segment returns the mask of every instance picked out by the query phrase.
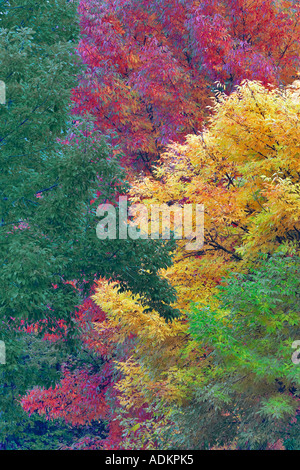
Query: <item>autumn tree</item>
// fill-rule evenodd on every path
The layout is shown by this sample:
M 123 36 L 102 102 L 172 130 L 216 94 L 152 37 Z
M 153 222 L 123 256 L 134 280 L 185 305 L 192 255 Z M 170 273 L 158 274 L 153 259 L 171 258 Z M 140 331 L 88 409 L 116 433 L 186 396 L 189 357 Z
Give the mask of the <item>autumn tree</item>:
M 160 399 L 161 407 L 155 409 L 174 423 L 165 429 L 165 445 L 194 446 L 239 445 L 243 448 L 264 448 L 285 435 L 284 425 L 294 419 L 298 407 L 297 392 L 299 373 L 291 358 L 293 352 L 292 344 L 299 333 L 298 297 L 299 241 L 299 170 L 298 147 L 299 86 L 297 82 L 283 90 L 265 88 L 260 83 L 246 81 L 229 96 L 219 95 L 213 109 L 214 113 L 206 130 L 198 136 L 188 136 L 185 145 L 173 144 L 168 147 L 155 173 L 155 178 L 140 178 L 132 189 L 133 199 L 148 205 L 156 203 L 181 204 L 204 203 L 205 211 L 204 247 L 199 251 L 185 251 L 185 240 L 178 241 L 178 249 L 174 264 L 164 275 L 175 285 L 178 298 L 176 305 L 184 314 L 171 325 L 175 332 L 165 341 L 158 332 L 155 336 L 156 345 L 151 356 L 142 349 L 149 331 L 137 334 L 139 346 L 133 354 L 119 365 L 125 377 L 117 387 L 124 394 L 123 405 L 129 410 L 136 403 L 151 401 L 149 390 Z M 96 301 L 114 319 L 114 313 L 102 288 L 97 291 Z M 167 358 L 169 346 L 174 354 L 164 363 L 155 361 L 157 349 Z M 127 320 L 123 331 L 133 321 L 142 322 L 142 313 Z M 133 308 L 122 309 L 131 316 Z M 220 294 L 217 286 L 221 284 L 225 286 Z M 239 402 L 248 402 L 244 409 Z M 232 272 L 237 273 L 235 278 L 229 277 Z M 177 417 L 171 412 L 177 407 Z M 235 377 L 240 379 L 235 387 Z M 195 307 L 188 306 L 193 300 Z M 199 419 L 203 425 L 199 430 Z
M 271 84 L 275 85 L 291 83 L 295 79 L 299 66 L 299 5 L 293 1 L 276 2 L 269 0 L 250 1 L 246 0 L 232 0 L 225 2 L 221 0 L 199 2 L 194 0 L 169 2 L 164 0 L 147 1 L 133 0 L 98 1 L 92 0 L 81 0 L 79 10 L 82 36 L 78 49 L 81 57 L 87 68 L 78 85 L 73 91 L 74 110 L 79 114 L 90 113 L 95 116 L 97 128 L 103 132 L 111 134 L 112 141 L 119 144 L 125 155 L 125 162 L 146 170 L 151 167 L 150 162 L 157 159 L 163 148 L 171 141 L 183 142 L 187 134 L 196 134 L 202 128 L 208 114 L 207 109 L 215 92 L 224 86 L 228 95 L 243 79 L 259 80 L 266 85 Z
M 108 315 L 89 297 L 83 303 L 74 317 L 81 330 L 81 341 L 77 348 L 76 354 L 65 358 L 61 370 L 60 382 L 48 388 L 39 384 L 23 396 L 21 402 L 23 410 L 27 412 L 32 419 L 43 418 L 54 425 L 62 422 L 73 430 L 74 436 L 72 441 L 66 438 L 62 443 L 61 448 L 68 449 L 125 449 L 122 436 L 126 429 L 116 411 L 120 406 L 121 394 L 117 392 L 116 386 L 122 377 L 115 366 L 115 360 L 125 360 L 130 352 L 134 350 L 136 345 L 134 328 L 126 338 L 120 325 L 109 323 Z M 132 420 L 141 423 L 150 416 L 143 403 L 140 407 L 134 409 L 131 415 Z M 127 297 L 125 293 L 121 294 L 110 288 L 107 281 L 102 280 L 101 285 L 110 296 L 110 300 L 119 302 L 118 296 Z M 124 322 L 128 321 L 128 315 L 123 315 L 117 308 L 116 313 Z M 149 319 L 149 312 L 144 316 Z M 135 303 L 131 298 L 129 304 Z M 124 337 L 120 342 L 120 335 Z M 86 428 L 88 432 L 82 432 Z

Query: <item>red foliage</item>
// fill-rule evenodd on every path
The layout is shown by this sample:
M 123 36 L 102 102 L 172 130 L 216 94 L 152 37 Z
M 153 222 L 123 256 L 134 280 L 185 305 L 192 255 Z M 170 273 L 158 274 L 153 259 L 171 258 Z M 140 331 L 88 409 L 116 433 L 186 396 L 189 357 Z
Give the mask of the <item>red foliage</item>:
M 30 391 L 26 397 L 22 401 L 24 410 L 30 413 L 37 411 L 41 414 L 46 414 L 47 417 L 55 418 L 64 417 L 66 421 L 72 424 L 85 424 L 95 419 L 106 419 L 107 409 L 102 385 L 103 377 L 91 373 L 90 368 L 78 369 L 71 373 L 66 367 L 64 371 L 64 376 L 60 383 L 53 388 L 47 390 L 36 388 Z
M 22 407 L 26 412 L 31 413 L 37 412 L 41 415 L 45 415 L 47 419 L 63 418 L 68 423 L 72 425 L 85 425 L 94 421 L 105 420 L 109 423 L 109 433 L 105 439 L 86 437 L 77 441 L 72 445 L 72 449 L 120 449 L 123 429 L 114 410 L 119 406 L 118 393 L 114 386 L 121 377 L 115 373 L 114 359 L 122 360 L 126 358 L 130 351 L 132 338 L 128 338 L 128 343 L 116 354 L 116 346 L 111 340 L 111 330 L 106 327 L 100 335 L 95 329 L 89 327 L 89 322 L 98 323 L 106 322 L 106 315 L 89 297 L 80 308 L 75 317 L 82 330 L 82 341 L 84 349 L 89 350 L 96 354 L 95 366 L 72 367 L 72 360 L 63 366 L 63 378 L 54 388 L 44 389 L 37 387 L 30 391 L 21 400 Z M 142 408 L 134 411 L 132 417 L 138 419 L 141 424 L 148 415 Z M 53 336 L 47 335 L 44 340 L 54 340 Z
M 298 39 L 300 35 L 299 5 L 294 1 L 275 2 L 271 0 L 226 0 L 204 0 L 200 2 L 195 0 L 172 0 L 103 0 L 81 0 L 79 9 L 82 38 L 78 48 L 79 53 L 87 69 L 77 88 L 73 90 L 74 111 L 79 114 L 90 113 L 96 118 L 96 126 L 104 133 L 115 133 L 112 137 L 113 143 L 120 145 L 127 164 L 139 160 L 144 164 L 158 157 L 160 150 L 171 140 L 182 141 L 187 134 L 198 132 L 201 128 L 216 81 L 225 84 L 227 93 L 243 79 L 261 80 L 266 85 L 293 81 L 299 66 L 299 52 Z

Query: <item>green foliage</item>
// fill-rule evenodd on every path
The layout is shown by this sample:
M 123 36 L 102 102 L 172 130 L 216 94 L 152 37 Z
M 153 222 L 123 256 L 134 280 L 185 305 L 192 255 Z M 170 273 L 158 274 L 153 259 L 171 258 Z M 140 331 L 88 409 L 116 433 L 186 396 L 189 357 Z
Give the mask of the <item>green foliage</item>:
M 75 47 L 79 35 L 76 17 L 76 2 L 54 1 L 41 5 L 30 2 L 15 1 L 6 4 L 0 33 L 1 61 L 1 77 L 6 85 L 7 102 L 0 110 L 1 173 L 0 178 L 0 290 L 0 315 L 27 318 L 33 320 L 48 318 L 50 323 L 54 315 L 68 321 L 75 307 L 89 291 L 95 279 L 104 276 L 119 280 L 122 288 L 131 288 L 133 292 L 140 292 L 148 302 L 158 303 L 162 314 L 170 318 L 176 314 L 167 304 L 175 299 L 175 292 L 164 279 L 159 278 L 158 271 L 171 263 L 169 253 L 173 246 L 169 242 L 151 243 L 128 240 L 111 240 L 101 241 L 97 238 L 95 208 L 90 201 L 115 203 L 116 195 L 127 191 L 126 176 L 119 163 L 119 155 L 115 155 L 106 138 L 93 130 L 93 120 L 87 116 L 84 120 L 75 117 L 70 121 L 70 96 L 80 65 L 76 60 Z M 77 280 L 78 290 L 66 282 Z
M 179 410 L 173 415 L 181 431 L 177 440 L 173 440 L 174 445 L 192 448 L 207 448 L 215 445 L 222 446 L 236 442 L 239 448 L 262 449 L 286 435 L 286 428 L 296 413 L 298 403 L 300 376 L 299 365 L 292 362 L 292 343 L 300 337 L 299 311 L 300 307 L 300 280 L 299 276 L 300 260 L 299 256 L 277 253 L 272 256 L 264 256 L 248 274 L 234 274 L 223 282 L 216 297 L 218 301 L 218 309 L 216 303 L 206 306 L 196 303 L 192 306 L 189 316 L 191 335 L 206 352 L 203 358 L 204 381 L 199 385 L 195 382 L 190 403 L 183 413 Z
M 76 3 L 61 0 L 57 2 L 45 2 L 41 5 L 31 2 L 9 1 L 2 6 L 0 38 L 1 58 L 1 78 L 6 84 L 6 105 L 0 106 L 0 141 L 1 151 L 0 162 L 1 166 L 0 183 L 0 237 L 1 291 L 0 308 L 1 316 L 19 316 L 36 318 L 45 315 L 49 301 L 48 296 L 51 284 L 55 281 L 50 271 L 58 267 L 59 261 L 51 252 L 52 248 L 45 233 L 41 238 L 42 227 L 35 233 L 33 220 L 39 207 L 38 192 L 51 186 L 56 182 L 49 173 L 49 160 L 53 160 L 53 153 L 57 145 L 56 140 L 67 128 L 67 117 L 69 109 L 70 90 L 75 83 L 77 66 L 76 61 L 70 58 L 78 36 L 78 25 L 74 18 L 76 14 Z M 65 290 L 67 307 L 62 306 L 63 313 L 71 306 L 69 287 Z

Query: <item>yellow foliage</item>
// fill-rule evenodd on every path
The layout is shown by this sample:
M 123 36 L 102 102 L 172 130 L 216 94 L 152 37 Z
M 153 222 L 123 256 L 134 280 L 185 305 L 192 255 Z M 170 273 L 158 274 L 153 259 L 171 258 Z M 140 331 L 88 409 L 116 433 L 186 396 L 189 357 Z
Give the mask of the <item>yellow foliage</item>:
M 174 144 L 170 145 L 162 158 L 162 162 L 155 172 L 155 178 L 136 181 L 133 187 L 134 200 L 150 204 L 166 202 L 204 204 L 205 216 L 205 244 L 199 265 L 217 263 L 220 270 L 220 276 L 224 275 L 224 261 L 237 263 L 241 254 L 245 258 L 251 258 L 260 251 L 272 251 L 284 240 L 299 240 L 299 213 L 300 135 L 300 81 L 295 82 L 292 86 L 282 90 L 273 89 L 269 90 L 258 83 L 245 81 L 230 97 L 220 94 L 214 108 L 209 127 L 197 135 L 188 135 L 184 145 Z M 179 259 L 191 256 L 182 250 L 183 244 L 179 248 Z M 211 252 L 216 252 L 218 257 L 212 257 Z
M 99 307 L 106 312 L 107 322 L 93 324 L 95 329 L 100 333 L 109 328 L 110 332 L 110 340 L 118 344 L 125 342 L 132 334 L 136 339 L 133 354 L 124 362 L 116 362 L 117 368 L 123 372 L 124 379 L 117 383 L 118 390 L 124 393 L 120 403 L 124 406 L 141 406 L 155 396 L 160 397 L 167 401 L 180 400 L 186 395 L 187 382 L 183 380 L 180 368 L 185 368 L 188 364 L 193 362 L 197 364 L 201 362 L 201 351 L 197 350 L 196 344 L 193 345 L 194 354 L 188 360 L 181 352 L 187 341 L 188 335 L 186 322 L 184 317 L 168 323 L 155 311 L 145 312 L 145 308 L 139 302 L 139 296 L 134 296 L 129 292 L 119 292 L 117 284 L 102 280 L 97 283 L 96 293 L 92 298 Z
M 188 308 L 191 301 L 209 302 L 217 284 L 231 271 L 242 271 L 257 258 L 259 253 L 274 252 L 280 244 L 287 241 L 300 243 L 300 186 L 299 182 L 300 166 L 300 81 L 282 90 L 264 88 L 260 83 L 246 81 L 228 97 L 221 94 L 217 97 L 208 128 L 197 135 L 188 135 L 184 145 L 174 143 L 169 145 L 152 177 L 142 177 L 135 182 L 132 188 L 132 201 L 147 204 L 204 204 L 205 222 L 205 242 L 202 250 L 194 252 L 185 251 L 185 241 L 179 241 L 173 266 L 162 273 L 175 286 L 178 296 L 177 306 L 183 313 L 182 317 L 168 324 L 155 312 L 146 312 L 137 296 L 133 297 L 130 293 L 119 293 L 116 285 L 100 282 L 93 300 L 107 313 L 108 323 L 114 330 L 114 340 L 120 344 L 132 333 L 136 338 L 136 346 L 133 355 L 126 361 L 117 365 L 125 377 L 118 384 L 119 390 L 123 392 L 123 407 L 139 406 L 158 397 L 169 403 L 182 403 L 187 395 L 190 384 L 203 381 L 202 369 L 208 360 L 190 339 L 184 313 Z M 103 324 L 96 329 L 108 327 Z

